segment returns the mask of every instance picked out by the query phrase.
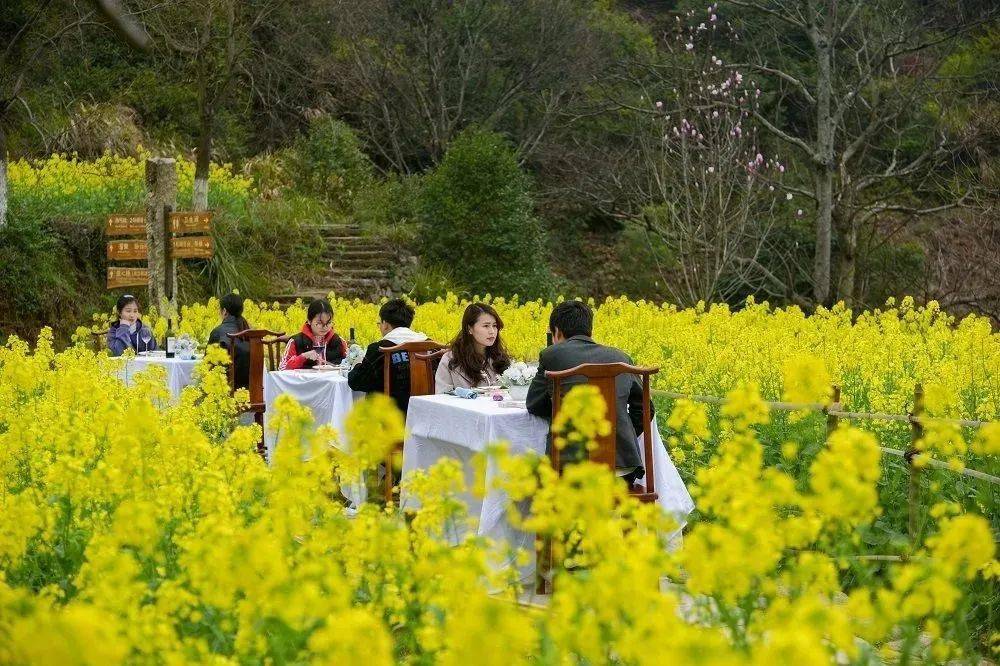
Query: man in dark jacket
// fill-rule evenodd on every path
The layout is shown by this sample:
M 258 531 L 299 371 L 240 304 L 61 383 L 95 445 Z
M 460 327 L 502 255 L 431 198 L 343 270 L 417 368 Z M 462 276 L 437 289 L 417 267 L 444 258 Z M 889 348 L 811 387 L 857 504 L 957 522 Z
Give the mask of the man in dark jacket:
M 556 306 L 551 313 L 549 327 L 554 345 L 544 349 L 540 355 L 538 371 L 529 388 L 526 404 L 529 413 L 548 419 L 552 417 L 552 381 L 545 378 L 545 372 L 565 370 L 586 363 L 607 363 L 620 362 L 633 364 L 630 357 L 618 349 L 598 344 L 591 338 L 593 325 L 593 312 L 586 304 L 579 301 L 567 301 Z M 635 375 L 619 375 L 616 380 L 616 405 L 607 406 L 616 410 L 616 473 L 630 483 L 644 474 L 638 441 L 645 427 L 642 417 L 642 385 Z M 573 386 L 587 382 L 584 377 L 570 377 L 562 381 L 564 395 Z
M 379 328 L 384 338 L 369 345 L 362 361 L 349 372 L 348 383 L 352 390 L 370 393 L 380 393 L 384 391 L 384 356 L 380 348 L 394 346 L 408 342 L 426 341 L 427 335 L 410 330 L 415 313 L 413 308 L 401 299 L 392 299 L 383 304 L 379 313 L 380 319 Z M 391 355 L 390 364 L 392 396 L 400 410 L 405 414 L 410 396 L 410 375 L 409 358 L 407 352 L 399 352 Z
M 228 351 L 233 341 L 227 334 L 240 332 L 251 328 L 243 316 L 244 303 L 242 297 L 232 292 L 220 300 L 220 309 L 221 323 L 211 331 L 208 341 L 209 344 L 218 344 Z M 236 348 L 234 368 L 235 388 L 249 388 L 249 366 L 250 346 L 247 340 L 235 340 Z

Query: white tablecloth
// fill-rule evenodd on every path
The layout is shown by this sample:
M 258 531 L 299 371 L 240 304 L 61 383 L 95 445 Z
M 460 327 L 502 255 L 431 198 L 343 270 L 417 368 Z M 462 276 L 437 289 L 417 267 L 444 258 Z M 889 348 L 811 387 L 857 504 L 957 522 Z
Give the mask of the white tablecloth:
M 489 443 L 502 439 L 510 442 L 512 453 L 544 455 L 549 425 L 547 421 L 529 414 L 525 409 L 506 407 L 483 397 L 471 400 L 445 395 L 411 397 L 406 421 L 408 433 L 403 453 L 403 479 L 411 471 L 428 468 L 446 456 L 461 462 L 466 472 L 467 487 L 471 487 L 474 474 L 471 461 L 475 454 L 483 451 Z M 534 535 L 515 530 L 506 518 L 508 500 L 504 493 L 490 488 L 498 471 L 492 461 L 486 468 L 486 496 L 481 500 L 468 493 L 462 495 L 471 516 L 478 519 L 477 533 L 512 548 L 534 553 Z M 654 420 L 653 435 L 653 470 L 658 504 L 678 522 L 678 531 L 670 537 L 676 541 L 694 504 L 664 447 Z M 530 583 L 534 573 L 534 556 L 528 565 L 519 568 L 522 583 Z M 413 507 L 417 502 L 403 494 L 402 505 Z M 508 559 L 503 565 L 510 565 L 513 559 Z
M 281 371 L 265 372 L 264 384 L 265 418 L 265 443 L 268 460 L 271 460 L 277 437 L 268 426 L 268 419 L 273 413 L 273 403 L 279 395 L 288 394 L 301 404 L 309 408 L 313 414 L 315 426 L 331 425 L 343 435 L 344 419 L 352 407 L 355 400 L 361 398 L 365 394 L 352 392 L 347 383 L 347 378 L 338 371 L 285 370 Z
M 170 359 L 163 356 L 136 356 L 130 360 L 122 359 L 125 365 L 122 378 L 125 382 L 130 384 L 136 374 L 152 365 L 158 365 L 164 367 L 166 371 L 166 379 L 169 390 L 174 399 L 178 398 L 183 388 L 194 382 L 194 369 L 200 359 L 185 360 L 175 357 Z

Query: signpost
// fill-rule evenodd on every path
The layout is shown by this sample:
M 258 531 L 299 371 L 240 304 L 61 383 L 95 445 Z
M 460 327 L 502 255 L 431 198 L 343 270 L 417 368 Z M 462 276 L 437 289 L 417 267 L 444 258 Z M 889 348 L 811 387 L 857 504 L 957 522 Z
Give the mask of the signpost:
M 211 216 L 211 212 L 170 212 L 169 217 L 172 232 L 181 234 L 194 233 L 205 233 L 210 230 Z
M 213 255 L 214 247 L 213 239 L 208 236 L 193 236 L 191 237 L 180 237 L 172 239 L 172 256 L 177 259 L 188 258 L 209 258 Z
M 146 240 L 137 240 L 127 240 L 109 241 L 107 247 L 107 259 L 110 261 L 124 261 L 143 260 L 147 259 L 148 248 L 148 244 Z
M 106 226 L 106 235 L 110 236 L 137 235 L 145 235 L 146 231 L 145 218 L 145 213 L 139 213 L 137 214 L 117 214 L 109 216 Z
M 108 266 L 107 289 L 113 289 L 132 286 L 143 286 L 148 285 L 149 273 L 148 268 L 137 268 Z
M 171 268 L 175 259 L 208 259 L 214 255 L 214 241 L 210 235 L 212 212 L 170 211 L 172 192 L 173 160 L 154 160 L 153 169 L 167 169 L 161 177 L 151 178 L 147 172 L 147 179 L 150 189 L 150 209 L 143 213 L 116 214 L 109 216 L 104 230 L 109 237 L 134 237 L 109 240 L 107 246 L 108 271 L 107 288 L 112 289 L 143 285 L 149 286 L 151 299 L 158 293 L 172 301 L 173 294 L 169 284 L 173 276 Z M 148 264 L 144 266 L 113 266 L 109 262 L 141 262 Z M 153 280 L 166 280 L 165 285 L 153 284 Z M 150 219 L 154 225 L 163 225 L 156 229 L 148 226 Z M 158 270 L 151 272 L 150 267 L 155 264 Z M 156 183 L 160 180 L 164 181 L 163 187 Z M 186 234 L 203 234 L 194 237 Z

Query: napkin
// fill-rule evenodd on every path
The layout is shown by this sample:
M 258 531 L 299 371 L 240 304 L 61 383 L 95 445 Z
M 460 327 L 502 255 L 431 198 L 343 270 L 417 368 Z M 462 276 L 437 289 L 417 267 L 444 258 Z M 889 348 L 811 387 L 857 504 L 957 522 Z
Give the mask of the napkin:
M 456 387 L 450 392 L 457 397 L 467 399 L 474 399 L 478 397 L 478 393 L 474 391 L 467 388 L 461 387 Z

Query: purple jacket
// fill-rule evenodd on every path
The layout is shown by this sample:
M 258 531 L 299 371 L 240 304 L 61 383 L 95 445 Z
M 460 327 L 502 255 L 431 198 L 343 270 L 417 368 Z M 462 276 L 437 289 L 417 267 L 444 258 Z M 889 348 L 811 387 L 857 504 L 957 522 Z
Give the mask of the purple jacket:
M 140 333 L 143 329 L 150 330 L 138 319 L 135 331 L 130 334 L 129 327 L 118 322 L 111 324 L 107 337 L 107 345 L 111 355 L 115 357 L 120 356 L 129 348 L 135 351 L 149 351 L 157 349 L 155 336 L 150 335 L 150 341 L 147 346 L 140 338 Z

